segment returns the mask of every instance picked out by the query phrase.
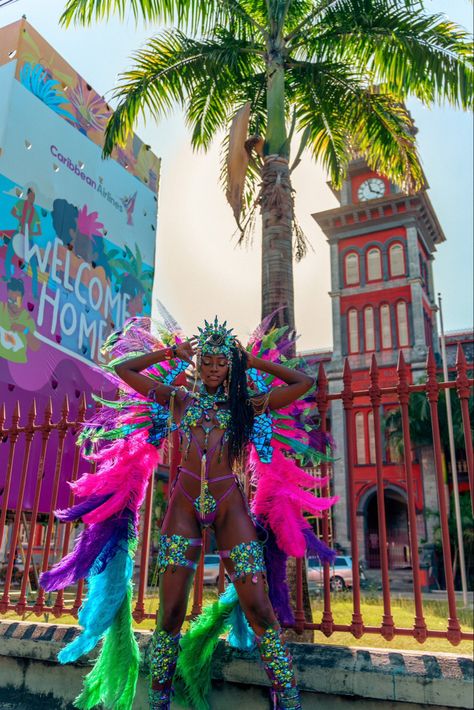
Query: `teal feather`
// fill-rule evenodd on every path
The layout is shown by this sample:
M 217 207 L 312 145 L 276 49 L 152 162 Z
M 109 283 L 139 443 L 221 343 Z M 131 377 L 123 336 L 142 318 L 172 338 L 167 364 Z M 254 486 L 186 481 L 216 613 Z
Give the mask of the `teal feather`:
M 81 710 L 90 710 L 98 705 L 115 710 L 132 710 L 139 670 L 140 660 L 140 651 L 133 631 L 131 610 L 132 596 L 132 586 L 129 582 L 126 598 L 123 601 L 110 629 L 107 631 L 102 648 L 93 668 L 85 678 L 82 692 L 75 700 L 74 705 Z
M 88 578 L 88 596 L 78 615 L 79 624 L 83 627 L 82 633 L 63 649 L 58 655 L 59 662 L 63 664 L 72 662 L 93 649 L 112 623 L 124 600 L 133 571 L 133 561 L 127 549 L 120 549 L 110 561 L 104 571 Z
M 251 627 L 250 627 L 240 604 L 236 604 L 229 617 L 229 621 L 231 628 L 227 640 L 231 647 L 244 651 L 250 651 L 256 646 L 256 639 L 255 634 Z

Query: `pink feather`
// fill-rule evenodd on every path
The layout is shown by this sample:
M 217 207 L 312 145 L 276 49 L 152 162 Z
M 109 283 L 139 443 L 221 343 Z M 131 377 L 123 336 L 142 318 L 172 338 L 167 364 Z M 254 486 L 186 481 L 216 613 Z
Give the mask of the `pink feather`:
M 147 433 L 141 431 L 127 438 L 119 440 L 104 448 L 92 457 L 98 464 L 97 472 L 93 474 L 85 474 L 71 486 L 77 496 L 82 497 L 94 495 L 112 495 L 107 501 L 97 508 L 83 517 L 83 521 L 87 523 L 96 523 L 104 520 L 127 507 L 135 511 L 139 509 L 143 500 L 149 478 L 159 461 L 159 453 L 155 446 L 146 441 Z
M 325 479 L 316 479 L 302 470 L 292 461 L 286 458 L 278 445 L 274 450 L 271 464 L 263 464 L 253 446 L 250 455 L 250 463 L 253 473 L 253 480 L 256 484 L 256 491 L 252 503 L 252 512 L 267 522 L 275 534 L 278 546 L 288 555 L 302 558 L 306 551 L 306 540 L 302 532 L 309 526 L 302 513 L 307 512 L 318 515 L 338 501 L 338 497 L 322 498 L 302 489 L 302 485 L 308 487 L 323 483 Z

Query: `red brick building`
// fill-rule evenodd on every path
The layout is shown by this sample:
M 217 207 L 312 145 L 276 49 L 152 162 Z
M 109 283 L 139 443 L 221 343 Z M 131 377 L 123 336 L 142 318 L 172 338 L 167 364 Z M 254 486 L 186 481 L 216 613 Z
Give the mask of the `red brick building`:
M 446 240 L 425 188 L 410 198 L 385 178 L 371 171 L 361 158 L 351 162 L 347 178 L 341 190 L 334 192 L 340 204 L 337 208 L 312 215 L 327 237 L 331 254 L 331 291 L 334 346 L 332 351 L 304 353 L 310 362 L 324 361 L 331 391 L 341 391 L 343 359 L 349 357 L 355 390 L 369 387 L 369 368 L 373 353 L 377 354 L 381 387 L 395 384 L 398 354 L 401 349 L 410 368 L 411 381 L 415 382 L 424 376 L 428 346 L 434 347 L 436 358 L 440 357 L 432 267 L 437 246 Z M 354 417 L 356 467 L 355 478 L 359 549 L 368 564 L 377 568 L 379 561 L 374 430 L 373 414 L 368 400 L 357 399 Z M 390 564 L 392 568 L 409 566 L 407 498 L 403 466 L 385 431 L 382 436 L 387 525 Z M 347 497 L 346 436 L 342 402 L 334 401 L 331 411 L 331 428 L 338 447 L 333 473 L 334 492 L 340 496 L 340 504 L 333 509 L 334 540 L 349 551 L 349 531 Z M 413 468 L 419 540 L 431 541 L 434 522 L 426 513 L 438 508 L 431 449 L 425 449 L 415 455 Z M 448 361 L 453 359 L 451 352 L 459 340 L 463 341 L 468 359 L 472 362 L 472 333 L 461 333 L 448 339 Z M 382 419 L 396 404 L 395 397 L 383 401 Z

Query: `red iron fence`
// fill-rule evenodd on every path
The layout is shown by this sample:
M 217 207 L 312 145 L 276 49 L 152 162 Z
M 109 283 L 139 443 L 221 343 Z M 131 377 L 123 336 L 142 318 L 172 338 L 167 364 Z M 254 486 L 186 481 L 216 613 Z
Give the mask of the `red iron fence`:
M 365 389 L 355 390 L 349 361 L 345 361 L 342 391 L 330 394 L 324 366 L 319 366 L 317 400 L 322 429 L 328 429 L 331 403 L 340 400 L 345 416 L 348 495 L 353 583 L 352 589 L 353 607 L 351 624 L 336 623 L 333 616 L 330 566 L 324 565 L 322 584 L 323 609 L 321 619 L 312 624 L 305 620 L 303 597 L 303 562 L 297 559 L 295 626 L 297 633 L 307 629 L 320 630 L 326 637 L 336 632 L 350 632 L 356 639 L 368 634 L 380 635 L 389 640 L 397 636 L 411 636 L 421 643 L 430 637 L 447 638 L 454 646 L 461 641 L 473 639 L 473 634 L 462 632 L 457 614 L 438 413 L 438 401 L 440 390 L 449 388 L 458 394 L 461 406 L 471 501 L 474 493 L 474 464 L 468 401 L 474 380 L 469 378 L 463 350 L 459 345 L 455 381 L 438 382 L 434 356 L 430 350 L 427 362 L 427 380 L 422 384 L 410 384 L 410 371 L 401 351 L 397 371 L 397 382 L 389 387 L 381 386 L 375 355 L 370 370 L 370 385 Z M 60 485 L 64 479 L 63 465 L 65 442 L 75 435 L 79 425 L 86 419 L 86 398 L 82 396 L 76 418 L 69 420 L 69 401 L 65 400 L 58 420 L 54 422 L 51 405 L 47 406 L 38 424 L 35 401 L 22 424 L 18 404 L 7 426 L 4 406 L 0 408 L 0 471 L 4 485 L 0 492 L 2 504 L 0 516 L 0 615 L 12 611 L 20 615 L 33 612 L 37 616 L 50 614 L 58 619 L 66 615 L 77 616 L 84 594 L 83 582 L 65 592 L 47 595 L 38 583 L 39 574 L 69 551 L 74 535 L 81 529 L 70 523 L 58 524 L 54 517 Z M 409 416 L 409 398 L 413 392 L 425 392 L 430 410 L 448 611 L 445 630 L 428 629 L 424 617 L 416 515 Z M 403 442 L 403 468 L 406 486 L 409 529 L 407 557 L 412 568 L 415 615 L 412 628 L 400 628 L 395 625 L 392 613 L 384 490 L 381 406 L 387 396 L 397 401 L 401 414 Z M 370 402 L 375 432 L 375 457 L 378 511 L 378 552 L 382 583 L 383 615 L 379 626 L 366 626 L 361 611 L 361 594 L 355 487 L 356 442 L 354 410 L 361 399 Z M 146 611 L 146 601 L 150 594 L 149 567 L 153 520 L 156 508 L 155 487 L 150 485 L 142 511 L 140 545 L 137 558 L 134 618 L 137 623 L 156 615 Z M 195 578 L 191 615 L 197 615 L 202 608 L 204 567 L 202 559 Z M 326 543 L 332 539 L 331 520 L 326 512 L 320 521 L 319 530 Z M 68 480 L 76 480 L 81 462 L 77 447 Z M 49 464 L 46 492 L 45 487 L 45 464 Z M 222 591 L 225 577 L 221 572 L 219 586 Z M 323 476 L 327 474 L 328 463 L 321 466 Z M 50 499 L 45 510 L 45 491 Z M 68 504 L 74 503 L 71 491 Z M 30 493 L 25 500 L 27 486 Z M 10 509 L 9 500 L 15 503 Z

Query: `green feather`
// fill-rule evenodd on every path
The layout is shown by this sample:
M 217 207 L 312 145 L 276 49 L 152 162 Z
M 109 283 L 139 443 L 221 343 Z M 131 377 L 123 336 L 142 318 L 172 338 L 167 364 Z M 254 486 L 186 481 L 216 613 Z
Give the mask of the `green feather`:
M 130 584 L 127 595 L 122 604 L 112 625 L 107 633 L 100 653 L 91 672 L 85 677 L 83 690 L 74 702 L 74 706 L 82 710 L 90 710 L 98 705 L 115 710 L 132 710 L 138 676 L 140 660 L 140 654 L 137 642 L 133 631 L 131 610 L 132 594 L 132 588 Z
M 237 593 L 228 600 L 221 598 L 204 609 L 200 616 L 192 622 L 190 628 L 181 641 L 181 650 L 179 655 L 174 683 L 177 703 L 191 707 L 195 710 L 209 710 L 210 706 L 207 699 L 211 686 L 211 667 L 212 657 L 220 636 L 230 624 L 230 614 L 238 602 Z

